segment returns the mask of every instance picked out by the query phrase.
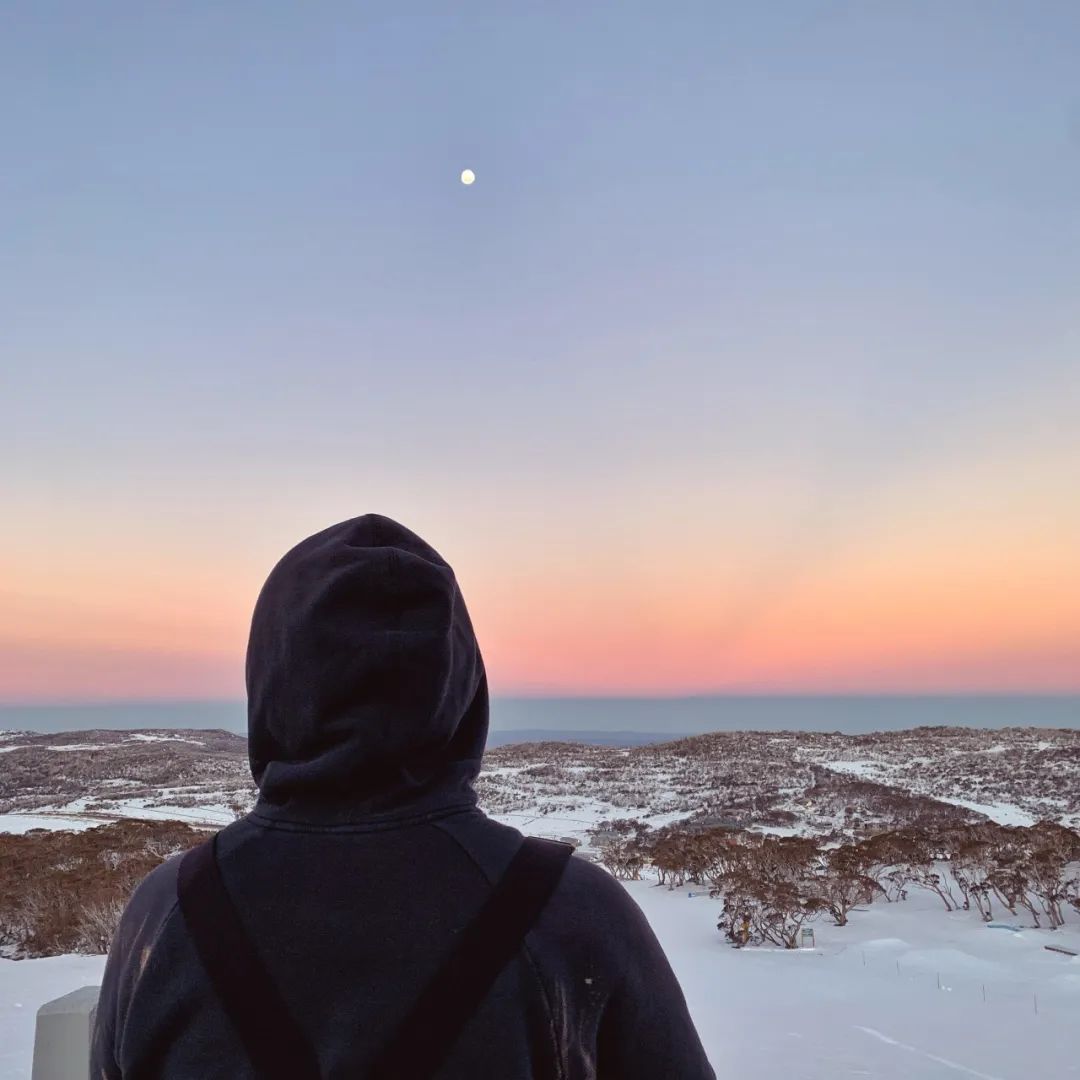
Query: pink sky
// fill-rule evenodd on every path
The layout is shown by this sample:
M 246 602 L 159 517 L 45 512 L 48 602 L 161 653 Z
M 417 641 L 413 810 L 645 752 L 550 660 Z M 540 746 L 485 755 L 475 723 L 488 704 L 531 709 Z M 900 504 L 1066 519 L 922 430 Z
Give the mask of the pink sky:
M 644 519 L 625 531 L 582 517 L 578 534 L 556 536 L 501 518 L 477 540 L 469 520 L 442 520 L 443 552 L 455 563 L 481 639 L 494 689 L 500 693 L 671 694 L 717 691 L 791 692 L 1080 691 L 1080 589 L 1073 519 L 1058 519 L 1069 527 L 1032 534 L 1031 494 L 1014 496 L 1029 515 L 1000 515 L 996 500 L 969 499 L 959 513 L 926 514 L 928 489 L 909 507 L 898 494 L 882 523 L 858 535 L 817 549 L 803 560 L 756 545 L 749 518 L 745 537 L 727 538 L 722 525 L 702 516 L 697 529 L 673 532 L 663 519 Z M 129 549 L 113 548 L 107 523 L 86 528 L 80 551 L 66 550 L 63 538 L 6 558 L 0 613 L 0 698 L 7 701 L 228 697 L 240 695 L 247 619 L 262 578 L 275 558 L 306 527 L 289 516 L 246 547 L 241 530 L 228 529 L 229 542 L 221 547 L 161 534 L 146 521 Z M 413 524 L 439 543 L 439 516 Z

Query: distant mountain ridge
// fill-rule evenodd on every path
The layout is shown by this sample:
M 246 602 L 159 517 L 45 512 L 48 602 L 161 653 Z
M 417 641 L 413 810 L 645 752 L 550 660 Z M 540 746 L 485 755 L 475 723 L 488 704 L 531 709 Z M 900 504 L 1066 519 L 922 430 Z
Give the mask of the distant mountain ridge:
M 766 695 L 720 694 L 683 697 L 519 697 L 495 695 L 491 707 L 492 731 L 502 736 L 521 731 L 559 733 L 633 732 L 648 735 L 665 732 L 704 733 L 719 731 L 777 730 L 840 731 L 851 734 L 906 729 L 925 724 L 994 728 L 1009 727 L 1051 727 L 1080 728 L 1080 695 L 888 695 Z M 91 729 L 141 730 L 176 729 L 221 729 L 243 734 L 246 730 L 246 704 L 240 699 L 209 701 L 134 701 L 24 705 L 0 704 L 0 729 L 58 733 Z
M 626 747 L 652 744 L 687 738 L 685 734 L 651 732 L 614 731 L 587 731 L 536 729 L 493 730 L 488 733 L 487 747 L 492 749 L 506 745 L 526 743 L 563 742 Z

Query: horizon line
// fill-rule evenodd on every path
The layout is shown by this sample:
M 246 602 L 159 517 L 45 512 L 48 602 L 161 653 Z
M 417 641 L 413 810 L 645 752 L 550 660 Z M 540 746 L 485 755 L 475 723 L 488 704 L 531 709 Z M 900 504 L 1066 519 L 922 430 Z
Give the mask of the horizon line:
M 723 690 L 699 692 L 646 693 L 544 692 L 508 692 L 492 693 L 489 700 L 542 701 L 655 701 L 660 702 L 771 699 L 831 699 L 870 700 L 886 698 L 917 699 L 948 699 L 977 698 L 1006 700 L 1025 698 L 1065 699 L 1080 697 L 1080 686 L 1072 689 L 993 690 L 989 689 L 897 690 Z M 179 706 L 218 705 L 246 705 L 246 696 L 230 697 L 145 697 L 33 699 L 0 699 L 0 709 L 99 708 L 161 705 Z

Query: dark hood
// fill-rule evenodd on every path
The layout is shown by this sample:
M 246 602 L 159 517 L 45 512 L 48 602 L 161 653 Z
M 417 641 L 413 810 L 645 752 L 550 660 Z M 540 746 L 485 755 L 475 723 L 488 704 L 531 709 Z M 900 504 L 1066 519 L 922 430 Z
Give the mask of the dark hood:
M 289 551 L 271 572 L 255 605 L 246 665 L 251 770 L 261 793 L 259 811 L 279 817 L 347 822 L 361 818 L 418 814 L 476 802 L 472 786 L 479 769 L 489 723 L 485 672 L 472 626 L 452 569 L 428 544 L 394 520 L 367 514 L 316 533 Z

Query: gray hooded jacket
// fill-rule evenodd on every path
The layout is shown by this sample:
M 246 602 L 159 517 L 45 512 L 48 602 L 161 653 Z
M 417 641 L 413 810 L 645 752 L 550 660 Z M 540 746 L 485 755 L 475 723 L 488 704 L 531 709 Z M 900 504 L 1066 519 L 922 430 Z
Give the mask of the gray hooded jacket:
M 329 528 L 298 545 L 274 568 L 256 604 L 248 650 L 249 754 L 260 797 L 253 812 L 218 835 L 218 854 L 226 890 L 287 1006 L 317 1052 L 323 1076 L 358 1079 L 481 906 L 523 840 L 517 831 L 489 820 L 477 807 L 474 786 L 487 736 L 488 704 L 484 666 L 452 569 L 420 538 L 386 518 L 370 515 Z M 670 966 L 640 911 L 616 880 L 581 858 L 573 858 L 551 901 L 456 1043 L 439 1077 L 482 1080 L 615 1080 L 710 1080 L 714 1077 Z M 130 900 L 108 958 L 95 1034 L 91 1075 L 96 1080 L 241 1080 L 256 1076 L 202 969 L 176 903 L 177 858 L 151 873 Z

